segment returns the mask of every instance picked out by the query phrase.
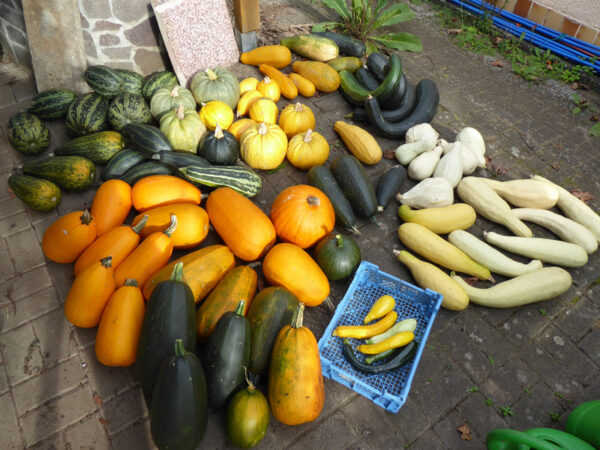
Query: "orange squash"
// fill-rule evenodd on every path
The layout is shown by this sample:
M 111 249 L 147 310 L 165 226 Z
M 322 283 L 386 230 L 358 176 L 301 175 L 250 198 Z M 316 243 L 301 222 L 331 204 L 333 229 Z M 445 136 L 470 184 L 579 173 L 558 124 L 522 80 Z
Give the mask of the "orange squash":
M 247 118 L 243 118 L 236 121 L 231 125 L 227 131 L 233 134 L 238 141 L 240 141 L 241 137 L 246 130 L 257 124 L 254 120 Z
M 266 64 L 259 64 L 259 71 L 263 74 L 267 76 L 278 84 L 280 88 L 281 94 L 288 99 L 292 100 L 297 97 L 298 93 L 298 89 L 292 80 L 276 68 L 270 65 Z
M 113 269 L 116 269 L 125 259 L 138 245 L 140 240 L 140 231 L 144 226 L 148 217 L 134 226 L 121 225 L 113 228 L 95 240 L 78 258 L 74 266 L 74 275 L 78 275 L 83 270 L 97 261 L 111 255 Z
M 204 341 L 208 340 L 215 328 L 217 323 L 223 314 L 230 311 L 234 311 L 241 300 L 244 300 L 244 316 L 245 316 L 255 295 L 257 286 L 257 274 L 255 270 L 245 265 L 241 265 L 234 268 L 225 275 L 225 276 L 211 292 L 196 313 L 196 322 L 198 335 L 198 339 Z
M 315 128 L 315 118 L 311 109 L 307 106 L 300 103 L 290 104 L 282 110 L 279 120 L 279 127 L 285 132 L 288 139 L 297 134 Z
M 79 256 L 97 237 L 97 226 L 95 221 L 87 209 L 84 211 L 75 211 L 67 214 L 59 218 L 50 225 L 44 233 L 42 240 L 42 249 L 45 256 L 52 261 L 60 263 L 73 263 Z
M 97 326 L 100 320 L 102 313 L 116 286 L 113 277 L 113 270 L 111 262 L 111 257 L 107 257 L 92 264 L 75 277 L 65 301 L 64 309 L 66 317 L 73 325 L 84 328 L 89 328 Z
M 176 216 L 171 215 L 171 224 L 167 229 L 162 232 L 158 231 L 151 234 L 134 250 L 127 257 L 116 269 L 114 273 L 115 282 L 118 288 L 124 284 L 127 278 L 135 279 L 139 285 L 143 285 L 148 279 L 153 274 L 166 265 L 173 252 L 173 245 L 170 236 L 177 226 L 177 221 Z
M 125 284 L 114 292 L 108 302 L 102 314 L 96 336 L 95 351 L 98 361 L 104 365 L 123 367 L 130 366 L 135 362 L 145 309 L 145 303 L 142 293 L 135 280 L 127 279 Z
M 274 243 L 276 239 L 275 229 L 271 221 L 252 201 L 228 187 L 223 187 L 215 190 L 208 197 L 206 207 L 210 221 L 214 229 L 237 257 L 245 261 L 253 261 L 261 257 Z
M 131 186 L 122 180 L 112 179 L 104 182 L 98 189 L 95 195 L 91 208 L 91 213 L 97 224 L 97 235 L 100 236 L 109 230 L 124 223 L 132 207 L 132 201 Z
M 169 205 L 179 203 L 186 203 L 199 205 L 201 201 L 201 190 L 189 182 L 175 176 L 167 175 L 152 175 L 141 179 L 135 183 L 132 189 L 132 200 L 134 208 L 139 212 L 160 206 Z
M 240 99 L 237 104 L 236 117 L 245 116 L 248 112 L 250 107 L 253 102 L 263 97 L 263 95 L 258 90 L 254 89 L 255 90 L 250 90 L 241 95 Z
M 244 64 L 256 66 L 262 64 L 268 64 L 276 68 L 283 68 L 287 66 L 291 63 L 291 52 L 287 47 L 280 45 L 270 45 L 266 46 L 262 46 L 241 54 L 240 57 L 240 61 Z
M 177 226 L 171 237 L 174 249 L 188 249 L 196 247 L 202 243 L 208 234 L 209 228 L 209 220 L 206 211 L 201 207 L 196 205 L 183 203 L 163 206 L 146 210 L 145 212 L 141 213 L 133 219 L 132 225 L 136 225 L 147 215 L 148 219 L 146 224 L 140 232 L 142 239 L 147 237 L 154 232 L 164 230 L 170 225 L 171 215 L 177 216 Z
M 262 96 L 270 99 L 274 101 L 275 103 L 278 102 L 281 96 L 281 91 L 279 85 L 273 79 L 272 81 L 267 75 L 263 80 L 259 82 L 256 89 L 262 94 Z
M 317 188 L 309 185 L 294 185 L 283 190 L 275 199 L 272 204 L 270 215 L 278 237 L 283 241 L 290 242 L 304 249 L 312 246 L 332 231 L 335 225 L 335 213 L 329 198 Z
M 322 62 L 316 61 L 296 61 L 292 66 L 292 70 L 310 81 L 315 85 L 316 89 L 322 92 L 333 92 L 338 89 L 340 82 L 340 78 L 338 72 L 332 67 Z
M 327 299 L 330 291 L 330 287 L 328 279 L 316 262 L 312 259 L 308 253 L 296 245 L 289 243 L 281 243 L 276 245 L 266 254 L 262 265 L 263 273 L 270 285 L 284 287 L 294 294 L 299 300 L 307 306 L 317 306 Z
M 301 95 L 308 98 L 313 96 L 316 91 L 315 85 L 313 83 L 302 76 L 296 73 L 290 73 L 288 76 L 296 86 L 299 93 Z
M 222 245 L 213 245 L 195 251 L 173 261 L 152 275 L 144 285 L 143 290 L 144 298 L 149 301 L 152 291 L 159 282 L 170 279 L 174 267 L 177 262 L 183 262 L 183 271 L 182 280 L 191 288 L 196 304 L 204 299 L 224 276 L 229 271 L 235 266 L 235 258 L 229 247 Z
M 274 343 L 269 367 L 268 384 L 268 399 L 272 414 L 280 422 L 287 425 L 298 425 L 311 422 L 318 418 L 324 406 L 325 394 L 318 345 L 316 338 L 309 328 L 303 326 L 303 313 L 304 305 L 300 303 L 290 325 L 285 325 L 279 332 Z

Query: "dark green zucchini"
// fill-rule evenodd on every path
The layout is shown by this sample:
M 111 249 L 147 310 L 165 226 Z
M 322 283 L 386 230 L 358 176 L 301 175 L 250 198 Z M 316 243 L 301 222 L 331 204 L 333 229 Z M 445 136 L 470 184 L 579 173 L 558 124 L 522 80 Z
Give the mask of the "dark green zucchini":
M 175 265 L 170 279 L 158 283 L 151 294 L 144 317 L 140 335 L 136 360 L 136 371 L 148 405 L 150 405 L 158 373 L 163 362 L 173 354 L 173 347 L 176 339 L 181 339 L 184 347 L 191 352 L 195 352 L 197 336 L 195 320 L 195 306 L 193 293 L 188 285 L 182 281 L 183 263 L 179 262 Z
M 91 187 L 95 181 L 96 167 L 92 161 L 82 156 L 54 156 L 46 158 L 28 161 L 23 164 L 23 174 L 39 177 L 54 182 L 62 189 L 83 190 Z
M 131 185 L 133 185 L 142 178 L 153 175 L 175 175 L 174 171 L 156 161 L 149 160 L 147 161 L 143 161 L 137 164 L 128 170 L 121 176 L 117 177 Z
M 151 125 L 139 123 L 131 123 L 124 125 L 121 131 L 129 148 L 133 148 L 151 155 L 160 151 L 171 151 L 172 148 L 166 136 L 156 127 Z
M 401 165 L 396 165 L 386 170 L 381 176 L 378 181 L 376 190 L 376 194 L 378 205 L 378 210 L 382 212 L 399 191 L 406 178 L 406 169 Z
M 370 95 L 370 91 L 360 84 L 353 73 L 345 70 L 339 71 L 340 81 L 339 90 L 347 101 L 352 105 L 357 106 L 363 104 L 366 97 Z
M 382 54 L 377 52 L 372 52 L 367 58 L 367 68 L 379 82 L 383 81 L 389 69 L 389 60 L 386 56 Z
M 390 97 L 386 101 L 382 102 L 381 106 L 385 109 L 393 109 L 397 107 L 402 101 L 405 95 L 407 88 L 408 82 L 403 72 L 400 78 L 393 91 Z
M 172 150 L 174 151 L 161 151 L 152 155 L 151 159 L 164 165 L 175 171 L 182 167 L 192 166 L 209 167 L 213 166 L 208 161 L 194 153 Z
M 101 176 L 102 180 L 107 180 L 121 177 L 130 169 L 136 165 L 147 159 L 146 155 L 132 149 L 123 149 L 114 155 L 108 162 L 103 169 Z
M 369 117 L 371 123 L 380 135 L 392 139 L 403 139 L 408 129 L 418 124 L 430 122 L 435 116 L 439 103 L 439 92 L 435 83 L 428 79 L 424 79 L 419 82 L 416 91 L 416 104 L 411 113 L 400 122 L 392 123 L 385 120 L 382 115 L 377 99 L 370 97 L 365 101 L 365 109 Z
M 355 213 L 359 216 L 365 218 L 371 217 L 377 213 L 377 201 L 374 188 L 363 166 L 358 159 L 351 155 L 347 154 L 342 154 L 335 158 L 331 165 L 331 170 L 339 186 L 346 197 L 349 201 Z
M 353 73 L 356 79 L 365 89 L 371 91 L 375 90 L 379 86 L 380 82 L 373 77 L 366 68 L 362 67 Z
M 176 339 L 173 344 L 174 352 L 164 360 L 157 377 L 150 414 L 150 422 L 152 438 L 159 449 L 194 450 L 201 441 L 206 431 L 208 420 L 207 389 L 204 371 L 198 357 L 192 352 L 186 351 L 181 339 Z
M 356 218 L 351 205 L 338 184 L 330 169 L 325 166 L 314 166 L 308 171 L 307 176 L 308 184 L 317 188 L 326 194 L 331 202 L 335 212 L 336 220 L 356 234 L 360 234 L 356 226 Z
M 381 110 L 382 116 L 387 122 L 398 122 L 410 114 L 414 108 L 416 103 L 416 95 L 414 87 L 409 83 L 407 83 L 405 95 L 397 108 L 388 110 Z M 370 122 L 369 116 L 363 107 L 358 107 L 353 109 L 352 116 L 352 121 L 366 122 Z
M 359 40 L 346 35 L 329 31 L 323 32 L 313 32 L 313 33 L 330 39 L 334 41 L 338 46 L 340 54 L 350 56 L 359 57 L 359 58 L 363 56 L 366 50 L 366 46 L 363 42 Z
M 248 321 L 244 316 L 244 299 L 238 305 L 235 311 L 226 312 L 219 320 L 206 346 L 204 353 L 204 363 L 206 371 L 208 391 L 208 400 L 211 407 L 217 409 L 225 405 L 228 399 L 244 381 L 244 368 L 247 368 L 250 356 L 250 330 Z
M 363 372 L 373 374 L 382 373 L 397 369 L 412 359 L 418 348 L 418 342 L 414 340 L 401 349 L 396 352 L 392 359 L 384 363 L 376 365 L 369 365 L 360 361 L 354 352 L 348 340 L 344 338 L 342 352 L 349 363 L 356 369 Z

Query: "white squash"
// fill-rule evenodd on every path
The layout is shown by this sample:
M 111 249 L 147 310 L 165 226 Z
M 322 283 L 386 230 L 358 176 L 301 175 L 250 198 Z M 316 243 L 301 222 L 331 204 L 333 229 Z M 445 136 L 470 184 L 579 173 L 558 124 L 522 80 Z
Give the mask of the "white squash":
M 401 164 L 406 165 L 410 163 L 416 156 L 426 151 L 432 150 L 436 145 L 439 135 L 431 125 L 427 123 L 412 126 L 406 133 L 405 138 L 406 143 L 398 147 L 395 151 L 395 157 Z
M 442 152 L 442 147 L 437 145 L 434 149 L 422 153 L 413 159 L 408 166 L 407 173 L 411 179 L 419 181 L 431 177 L 440 159 Z
M 462 160 L 462 149 L 461 145 L 454 145 L 452 150 L 442 157 L 435 169 L 433 175 L 435 177 L 439 177 L 447 179 L 452 187 L 453 188 L 457 186 L 462 176 L 463 171 Z
M 397 193 L 396 200 L 401 203 L 417 209 L 429 208 L 447 206 L 451 205 L 454 200 L 453 188 L 445 178 L 435 178 L 424 179 L 408 191 L 403 194 Z
M 525 208 L 548 209 L 556 205 L 558 198 L 558 191 L 551 186 L 532 179 L 523 179 L 511 180 L 502 182 L 485 178 L 480 178 L 499 195 L 514 206 Z
M 479 167 L 484 168 L 486 167 L 485 154 L 485 143 L 483 138 L 481 134 L 475 129 L 471 127 L 465 127 L 458 133 L 455 140 L 460 142 L 474 152 L 478 159 L 479 163 Z
M 450 151 L 456 146 L 461 146 L 461 152 L 463 171 L 463 176 L 472 174 L 478 166 L 479 160 L 476 154 L 465 145 L 458 141 L 453 143 L 449 143 L 442 139 L 438 139 L 438 146 L 442 146 L 444 155 Z

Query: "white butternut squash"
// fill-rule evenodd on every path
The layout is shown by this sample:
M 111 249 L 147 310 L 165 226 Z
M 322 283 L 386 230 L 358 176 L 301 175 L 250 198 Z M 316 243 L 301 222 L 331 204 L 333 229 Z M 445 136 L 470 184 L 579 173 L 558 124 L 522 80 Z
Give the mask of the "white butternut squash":
M 395 151 L 396 158 L 401 164 L 406 165 L 410 163 L 416 156 L 426 151 L 432 150 L 436 145 L 439 135 L 428 122 L 411 127 L 406 133 L 405 138 L 406 143 L 399 146 Z
M 466 127 L 459 131 L 456 137 L 456 141 L 460 142 L 471 150 L 475 154 L 478 159 L 479 163 L 479 167 L 484 168 L 486 167 L 485 154 L 485 143 L 483 138 L 481 134 L 475 129 L 471 127 Z
M 462 145 L 454 145 L 452 149 L 445 155 L 441 159 L 435 169 L 433 175 L 435 177 L 439 177 L 447 179 L 452 187 L 455 188 L 462 177 L 463 170 L 462 161 Z
M 556 205 L 558 198 L 558 193 L 553 187 L 531 179 L 524 179 L 505 181 L 503 182 L 484 178 L 480 178 L 506 201 L 517 207 L 544 209 L 549 209 Z
M 437 146 L 433 149 L 422 153 L 413 159 L 408 166 L 407 173 L 411 179 L 419 181 L 431 177 L 439 161 L 443 151 L 441 146 Z
M 479 164 L 479 161 L 477 155 L 465 145 L 458 141 L 453 143 L 449 143 L 442 139 L 438 139 L 438 146 L 442 146 L 444 155 L 450 151 L 457 146 L 461 148 L 461 152 L 463 171 L 463 176 L 472 174 L 475 171 Z
M 444 178 L 438 178 L 437 177 L 424 179 L 408 191 L 403 194 L 399 193 L 396 196 L 396 200 L 401 203 L 418 209 L 425 208 L 429 208 L 447 206 L 452 204 L 454 200 L 454 196 L 453 189 L 449 182 Z

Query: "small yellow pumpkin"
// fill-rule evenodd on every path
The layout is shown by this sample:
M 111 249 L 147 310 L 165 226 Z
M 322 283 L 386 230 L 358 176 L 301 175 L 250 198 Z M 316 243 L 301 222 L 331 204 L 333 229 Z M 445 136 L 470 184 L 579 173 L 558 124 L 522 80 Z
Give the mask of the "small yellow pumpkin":
M 250 106 L 249 111 L 250 118 L 257 122 L 262 122 L 270 124 L 277 124 L 278 110 L 276 103 L 272 100 L 268 98 L 264 97 L 254 101 Z
M 281 95 L 281 91 L 279 85 L 273 80 L 272 80 L 267 76 L 260 82 L 259 82 L 256 88 L 264 97 L 269 98 L 275 102 L 279 101 Z
M 286 133 L 288 139 L 297 134 L 315 128 L 315 118 L 311 109 L 307 106 L 300 103 L 290 104 L 283 109 L 280 116 L 279 123 L 280 128 Z
M 290 163 L 295 167 L 302 170 L 307 170 L 315 166 L 321 165 L 325 163 L 329 155 L 330 149 L 328 142 L 320 133 L 314 132 L 309 128 L 306 132 L 297 134 L 289 141 L 287 151 L 287 157 Z
M 246 78 L 239 83 L 240 87 L 240 93 L 242 94 L 250 90 L 255 90 L 257 85 L 258 85 L 259 81 L 257 78 L 253 77 L 248 77 L 250 78 Z
M 249 166 L 256 169 L 267 170 L 273 169 L 279 166 L 285 158 L 287 147 L 287 138 L 285 134 L 276 124 L 261 123 L 247 129 L 242 135 L 240 143 L 240 152 L 243 159 Z
M 203 105 L 199 112 L 200 117 L 206 126 L 208 130 L 214 131 L 217 123 L 221 126 L 221 128 L 226 130 L 231 124 L 233 122 L 234 116 L 232 109 L 225 103 L 219 100 L 213 100 L 203 104 Z
M 244 116 L 247 114 L 251 104 L 255 101 L 263 97 L 263 96 L 258 90 L 254 89 L 255 90 L 250 90 L 244 93 L 241 97 L 237 105 L 237 110 L 236 117 Z
M 248 118 L 242 118 L 232 123 L 227 131 L 233 134 L 238 141 L 240 141 L 241 137 L 246 130 L 257 123 L 253 120 Z

